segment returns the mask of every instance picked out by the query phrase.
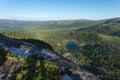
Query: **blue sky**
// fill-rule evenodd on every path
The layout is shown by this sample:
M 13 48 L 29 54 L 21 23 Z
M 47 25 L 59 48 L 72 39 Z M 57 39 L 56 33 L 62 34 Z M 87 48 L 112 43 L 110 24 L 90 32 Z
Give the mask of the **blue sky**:
M 32 20 L 58 20 L 75 19 L 103 19 L 107 18 L 120 17 L 120 0 L 0 0 L 0 18 L 9 19 Z

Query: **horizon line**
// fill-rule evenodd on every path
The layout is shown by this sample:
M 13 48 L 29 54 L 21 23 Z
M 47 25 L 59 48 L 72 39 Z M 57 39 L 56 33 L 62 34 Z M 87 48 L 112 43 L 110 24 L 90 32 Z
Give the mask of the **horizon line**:
M 28 18 L 29 19 L 25 18 L 24 19 L 22 18 L 4 18 L 0 17 L 0 20 L 10 20 L 23 21 L 58 21 L 71 20 L 94 20 L 92 21 L 104 20 L 109 19 L 120 18 L 120 17 L 115 17 L 105 18 L 95 19 L 85 18 L 71 19 L 47 19 L 43 18 L 45 19 L 41 18 L 42 19 L 38 18 L 39 19 L 31 18 L 32 19 Z

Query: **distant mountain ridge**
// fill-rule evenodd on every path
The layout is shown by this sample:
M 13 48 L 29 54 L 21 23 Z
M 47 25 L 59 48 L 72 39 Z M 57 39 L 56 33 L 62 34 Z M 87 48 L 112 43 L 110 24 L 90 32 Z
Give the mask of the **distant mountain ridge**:
M 30 28 L 28 27 L 34 27 L 39 29 L 41 27 L 76 27 L 89 26 L 99 24 L 106 24 L 115 23 L 119 23 L 120 22 L 120 18 L 111 18 L 113 19 L 98 20 L 94 21 L 96 20 L 83 20 L 85 19 L 77 20 L 63 20 L 49 21 L 28 21 L 14 20 L 0 19 L 0 28 L 20 28 L 25 29 L 26 27 Z
M 22 54 L 26 57 L 27 56 L 31 58 L 34 57 L 36 60 L 36 57 L 32 54 L 36 53 L 40 53 L 43 60 L 44 57 L 46 61 L 47 60 L 56 64 L 60 67 L 63 72 L 62 72 L 62 76 L 66 78 L 65 80 L 81 80 L 82 77 L 82 80 L 97 80 L 96 76 L 102 80 L 120 80 L 120 51 L 120 18 L 111 18 L 113 19 L 95 20 L 67 20 L 47 21 L 29 21 L 9 20 L 1 20 L 0 27 L 0 48 L 3 48 L 9 52 L 17 55 Z M 67 47 L 67 43 L 71 42 L 72 41 L 78 45 L 78 48 L 72 51 L 68 50 Z M 34 73 L 33 74 L 30 67 L 30 71 L 29 73 L 33 75 Z M 2 56 L 7 54 L 5 54 L 1 51 Z M 89 70 L 90 71 L 84 70 L 84 69 L 84 68 Z M 31 79 L 30 75 L 27 77 Z M 4 74 L 1 72 L 0 70 L 0 74 Z M 7 71 L 3 71 L 4 73 Z M 34 64 L 31 65 L 34 66 Z M 56 54 L 59 53 L 61 54 Z M 32 63 L 35 61 L 31 62 Z
M 112 18 L 114 19 L 102 20 L 98 21 L 98 24 L 96 24 L 92 26 L 90 26 L 86 28 L 78 29 L 78 31 L 82 32 L 80 31 L 93 32 L 98 33 L 105 34 L 113 36 L 119 36 L 120 38 L 120 18 Z
M 80 20 L 64 20 L 48 21 L 24 21 L 14 20 L 0 19 L 0 30 L 4 30 L 8 29 L 15 30 L 22 30 L 26 31 L 27 29 L 27 31 L 32 30 L 56 30 L 54 29 L 59 30 L 57 29 L 68 30 L 73 29 L 77 31 L 78 32 L 84 31 L 87 32 L 93 32 L 97 33 L 110 35 L 113 36 L 119 36 L 120 38 L 120 18 L 112 18 L 112 19 L 96 20 L 97 21 L 93 20 L 82 20 L 84 19 Z

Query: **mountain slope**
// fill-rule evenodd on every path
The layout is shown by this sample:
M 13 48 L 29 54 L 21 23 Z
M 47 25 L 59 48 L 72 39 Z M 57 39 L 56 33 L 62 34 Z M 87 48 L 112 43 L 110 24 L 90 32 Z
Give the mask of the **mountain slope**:
M 55 52 L 39 47 L 36 46 L 32 44 L 22 41 L 14 39 L 9 38 L 4 36 L 5 35 L 0 34 L 0 44 L 1 42 L 0 46 L 5 49 L 12 54 L 16 55 L 17 56 L 25 57 L 29 57 L 33 58 L 34 61 L 34 58 L 40 59 L 41 58 L 45 59 L 49 61 L 51 61 L 61 68 L 62 72 L 64 72 L 63 78 L 67 75 L 68 77 L 67 71 L 66 73 L 66 69 L 70 68 L 71 69 L 76 72 L 75 73 L 75 74 L 70 76 L 70 80 L 72 79 L 79 80 L 77 79 L 81 80 L 79 79 L 86 80 L 86 79 L 93 80 L 99 80 L 95 75 L 91 73 L 87 70 L 85 69 L 81 69 L 81 67 L 83 66 L 79 65 L 78 64 L 66 59 L 60 55 L 59 54 L 55 54 Z M 1 74 L 0 72 L 1 75 L 3 75 L 7 72 L 3 72 L 7 70 L 5 69 L 4 71 L 3 70 Z M 17 65 L 19 61 L 15 61 L 17 62 L 12 62 Z M 6 76 L 1 76 L 1 79 L 5 79 L 4 77 Z M 12 71 L 10 70 L 7 71 L 13 73 L 11 72 L 15 72 L 12 70 Z M 13 68 L 16 66 L 11 66 L 9 67 Z M 34 54 L 38 54 L 37 56 L 35 55 L 34 57 Z M 19 69 L 19 64 L 18 67 Z M 10 77 L 13 75 L 9 76 Z M 77 75 L 78 77 L 75 76 Z
M 76 57 L 79 61 L 81 63 L 85 66 L 92 72 L 97 75 L 100 79 L 105 80 L 118 80 L 120 79 L 119 75 L 120 71 L 120 62 L 118 62 L 120 59 L 119 60 L 120 54 L 120 38 L 118 37 L 105 35 L 96 33 L 86 32 L 76 32 L 71 34 L 70 33 L 71 39 L 73 39 L 78 43 L 80 47 L 79 48 L 79 49 L 73 51 L 69 51 L 69 53 L 74 55 L 74 57 Z
M 81 31 L 92 32 L 104 34 L 115 36 L 119 36 L 120 38 L 120 18 L 112 18 L 114 19 L 103 20 L 99 21 L 100 23 L 96 25 L 85 28 L 80 29 L 77 31 Z
M 23 68 L 18 74 L 17 78 L 19 78 L 19 80 L 28 80 L 30 76 L 31 80 L 37 79 L 56 80 L 61 79 L 61 77 L 67 80 L 73 79 L 72 80 L 76 79 L 78 80 L 78 76 L 84 80 L 88 80 L 88 78 L 92 80 L 96 80 L 96 76 L 102 80 L 119 80 L 120 78 L 120 61 L 119 63 L 120 57 L 120 26 L 120 18 L 112 18 L 114 19 L 96 20 L 98 21 L 86 20 L 71 20 L 55 21 L 51 21 L 33 22 L 28 25 L 23 26 L 21 29 L 16 28 L 16 30 L 7 28 L 4 30 L 0 30 L 0 33 L 2 33 L 11 38 L 5 37 L 3 34 L 3 38 L 0 38 L 1 43 L 1 47 L 7 50 L 12 53 L 13 53 L 17 55 L 23 54 L 22 55 L 28 57 L 26 58 L 21 58 L 19 59 L 23 62 L 21 64 Z M 0 58 L 3 59 L 3 63 L 0 64 L 2 65 L 6 65 L 4 64 L 8 58 L 12 61 L 11 59 L 17 60 L 16 59 L 16 57 L 8 57 L 8 54 L 0 54 L 4 56 L 4 60 L 1 56 Z M 72 42 L 76 44 L 78 48 L 73 48 L 76 46 L 74 45 L 66 45 Z M 45 66 L 49 64 L 53 64 L 50 66 L 54 66 L 54 68 L 52 71 L 52 67 Z M 68 48 L 69 46 L 74 49 L 70 50 Z M 63 71 L 64 67 L 62 66 L 66 66 L 65 71 Z M 32 54 L 35 53 L 39 53 L 40 51 L 40 55 L 38 54 Z M 12 38 L 16 38 L 18 39 L 10 39 Z M 54 53 L 56 52 L 60 53 L 58 54 Z M 47 72 L 43 75 L 44 73 L 41 72 Z M 44 41 L 39 41 L 42 39 Z M 46 55 L 41 55 L 41 54 L 45 54 Z M 4 51 L 0 51 L 2 52 L 4 53 Z M 31 54 L 26 54 L 29 53 Z M 37 67 L 39 66 L 40 68 Z M 56 71 L 54 70 L 57 69 Z M 60 75 L 63 74 L 65 75 Z M 55 75 L 56 77 L 53 76 Z
M 7 28 L 5 29 L 11 28 L 9 29 L 13 28 L 11 29 L 17 28 L 15 29 L 19 28 L 18 29 L 24 28 L 30 25 L 37 23 L 38 22 L 30 21 L 24 21 L 14 20 L 0 19 L 0 28 Z
M 8 20 L 0 19 L 0 28 L 6 28 L 15 29 L 13 28 L 20 29 L 51 29 L 58 28 L 73 27 L 79 27 L 91 25 L 94 23 L 95 23 L 95 21 L 85 20 L 65 20 L 61 21 L 63 20 L 57 21 L 26 21 L 12 20 Z

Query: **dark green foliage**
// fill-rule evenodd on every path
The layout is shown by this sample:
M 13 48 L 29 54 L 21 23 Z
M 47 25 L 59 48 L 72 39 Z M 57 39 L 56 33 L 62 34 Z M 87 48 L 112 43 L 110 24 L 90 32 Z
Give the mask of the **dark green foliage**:
M 0 32 L 4 34 L 13 38 L 24 39 L 24 41 L 26 41 L 42 48 L 48 48 L 48 46 L 50 50 L 54 50 L 64 55 L 65 54 L 68 52 L 72 55 L 77 59 L 78 59 L 80 64 L 81 64 L 87 68 L 101 79 L 104 80 L 120 80 L 120 33 L 120 18 L 112 18 L 114 19 L 98 20 L 99 21 L 82 20 L 54 21 L 36 22 L 35 24 L 34 22 L 26 23 L 24 24 L 23 22 L 21 23 L 14 24 L 14 26 L 18 25 L 23 27 L 20 29 L 24 31 L 19 31 L 18 29 L 12 30 L 4 30 L 0 29 Z M 53 69 L 47 65 L 47 67 L 44 65 L 49 64 L 47 63 L 54 65 L 48 61 L 46 62 L 39 56 L 41 55 L 36 55 L 31 58 L 27 58 L 25 61 L 25 64 L 23 64 L 23 68 L 19 74 L 20 74 L 18 80 L 45 80 L 59 80 L 59 79 L 61 72 L 59 69 Z M 72 51 L 67 51 L 66 48 L 66 43 L 70 42 L 68 41 L 73 41 L 77 43 L 80 46 L 79 49 Z M 35 39 L 41 39 L 41 37 L 40 35 L 44 36 L 42 39 L 44 41 L 48 43 L 52 46 L 52 49 L 49 45 L 43 44 L 45 43 Z M 12 25 L 7 23 L 6 25 L 9 27 L 8 25 Z M 42 46 L 42 45 L 46 45 L 47 46 Z M 1 25 L 0 27 L 3 28 Z
M 33 34 L 25 31 L 13 31 L 15 30 L 9 31 L 10 30 L 6 31 L 4 31 L 4 30 L 0 32 L 1 33 L 9 37 L 19 39 L 28 39 L 35 38 L 37 37 Z
M 81 31 L 85 32 L 89 32 L 98 33 L 110 35 L 115 36 L 120 36 L 120 24 L 116 23 L 113 23 L 109 24 L 100 24 L 92 26 L 85 28 L 83 28 L 76 31 L 80 31 L 81 33 Z
M 55 64 L 43 59 L 39 54 L 35 54 L 37 55 L 33 55 L 30 57 L 26 58 L 22 67 L 21 73 L 20 71 L 17 77 L 17 80 L 60 80 L 61 71 Z
M 107 80 L 118 80 L 120 79 L 119 75 L 120 77 L 120 61 L 119 63 L 120 59 L 120 57 L 119 53 L 120 55 L 119 49 L 120 51 L 120 47 L 118 48 L 119 47 L 114 47 L 116 46 L 109 43 L 95 43 L 93 44 L 87 44 L 81 47 L 80 48 L 79 50 L 74 52 L 75 55 L 74 56 L 81 61 L 82 56 L 83 58 L 85 57 L 84 61 L 82 63 L 92 72 L 99 77 L 104 80 L 104 79 Z M 85 61 L 86 60 L 88 61 Z
M 79 42 L 93 42 L 100 41 L 101 38 L 100 38 L 98 34 L 93 33 L 89 32 L 72 32 L 74 33 L 69 33 L 69 37 L 72 39 L 74 39 L 78 41 Z
M 7 51 L 6 51 L 0 47 L 0 66 L 7 60 L 6 55 L 7 55 Z
M 54 51 L 51 46 L 47 43 L 46 42 L 35 39 L 22 39 L 23 41 L 34 44 L 35 45 L 42 49 L 48 49 L 52 51 Z

